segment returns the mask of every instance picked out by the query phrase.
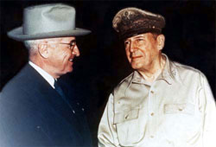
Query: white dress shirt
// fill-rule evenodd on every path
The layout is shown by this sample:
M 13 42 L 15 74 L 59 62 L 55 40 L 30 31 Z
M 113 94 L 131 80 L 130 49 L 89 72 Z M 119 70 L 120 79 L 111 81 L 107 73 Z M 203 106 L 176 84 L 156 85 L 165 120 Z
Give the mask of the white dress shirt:
M 55 89 L 54 85 L 55 79 L 49 74 L 41 68 L 35 64 L 33 62 L 29 61 L 30 66 L 31 66 L 45 79 L 51 86 L 51 87 Z
M 114 90 L 110 96 L 100 122 L 98 131 L 99 147 L 216 147 L 216 112 L 215 101 L 206 78 L 201 72 L 191 67 L 174 62 L 172 62 L 166 57 L 166 64 L 162 73 L 151 85 L 145 81 L 137 71 L 135 71 L 121 82 Z

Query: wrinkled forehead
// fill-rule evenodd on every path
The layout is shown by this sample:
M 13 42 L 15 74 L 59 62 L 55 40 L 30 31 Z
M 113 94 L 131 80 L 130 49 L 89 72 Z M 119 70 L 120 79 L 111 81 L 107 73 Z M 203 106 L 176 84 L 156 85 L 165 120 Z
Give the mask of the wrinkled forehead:
M 145 38 L 152 35 L 152 33 L 145 33 L 141 34 L 135 35 L 134 36 L 126 38 L 124 41 L 132 40 L 140 38 Z
M 52 38 L 44 39 L 44 41 L 50 42 L 48 41 L 57 42 L 66 42 L 67 43 L 68 42 L 69 43 L 76 40 L 76 38 L 74 37 L 61 37 L 57 38 Z

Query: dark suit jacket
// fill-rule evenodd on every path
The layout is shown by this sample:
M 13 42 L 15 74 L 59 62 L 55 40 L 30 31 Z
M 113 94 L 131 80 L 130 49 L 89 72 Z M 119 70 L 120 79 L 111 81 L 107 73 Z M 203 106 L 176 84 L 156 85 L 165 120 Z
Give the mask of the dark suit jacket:
M 75 97 L 69 97 L 73 111 L 68 105 L 61 97 L 45 80 L 39 73 L 28 64 L 3 88 L 0 99 L 0 146 L 5 147 L 50 146 L 60 146 L 83 147 L 91 147 L 91 140 L 89 128 L 82 108 L 77 102 Z

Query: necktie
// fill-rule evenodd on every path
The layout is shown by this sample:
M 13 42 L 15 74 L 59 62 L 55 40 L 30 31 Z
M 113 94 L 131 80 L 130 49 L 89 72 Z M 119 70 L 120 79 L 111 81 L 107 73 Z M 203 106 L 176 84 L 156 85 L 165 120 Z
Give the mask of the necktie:
M 63 91 L 56 81 L 54 83 L 55 90 L 59 93 L 60 96 L 66 100 L 66 97 Z
M 72 109 L 72 108 L 67 99 L 61 87 L 60 87 L 56 81 L 55 80 L 54 85 L 55 89 L 62 98 L 68 105 L 71 109 Z
M 73 108 L 69 102 L 68 102 L 67 98 L 64 93 L 62 89 L 57 82 L 56 80 L 54 84 L 55 89 L 62 98 L 67 104 L 70 108 L 73 113 L 75 113 L 76 110 L 74 110 L 74 106 Z

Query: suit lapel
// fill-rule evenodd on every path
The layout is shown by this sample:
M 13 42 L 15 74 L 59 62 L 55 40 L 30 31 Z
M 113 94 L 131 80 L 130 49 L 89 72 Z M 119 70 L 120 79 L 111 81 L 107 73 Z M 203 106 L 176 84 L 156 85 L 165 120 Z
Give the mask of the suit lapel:
M 36 93 L 40 95 L 36 96 L 41 99 L 43 100 L 41 101 L 47 101 L 52 108 L 59 114 L 65 118 L 68 122 L 73 123 L 73 121 L 72 117 L 73 113 L 71 109 L 68 105 L 58 93 L 57 91 L 52 88 L 46 80 L 33 68 L 29 65 L 27 64 L 25 68 L 26 71 L 27 69 L 26 73 L 29 73 L 27 74 L 32 76 L 26 76 L 33 82 L 34 82 L 35 87 L 39 88 L 37 89 L 33 89 L 37 91 Z

